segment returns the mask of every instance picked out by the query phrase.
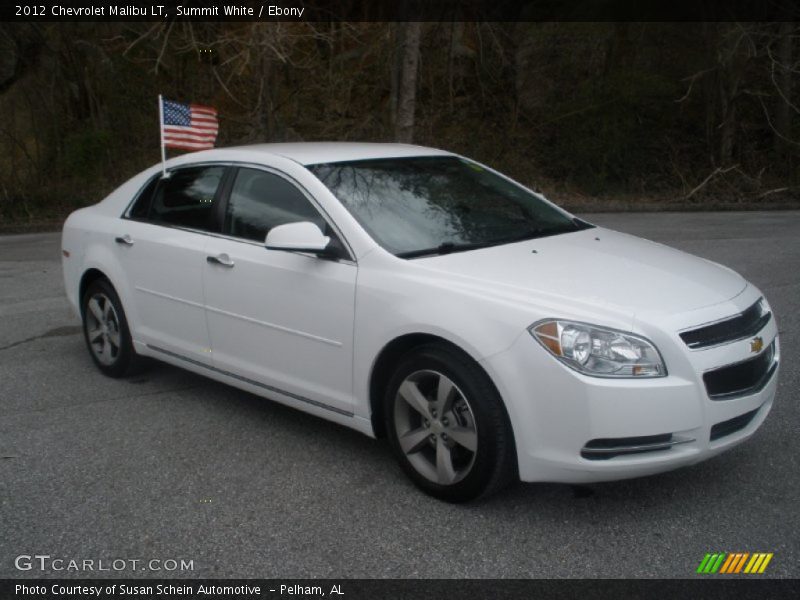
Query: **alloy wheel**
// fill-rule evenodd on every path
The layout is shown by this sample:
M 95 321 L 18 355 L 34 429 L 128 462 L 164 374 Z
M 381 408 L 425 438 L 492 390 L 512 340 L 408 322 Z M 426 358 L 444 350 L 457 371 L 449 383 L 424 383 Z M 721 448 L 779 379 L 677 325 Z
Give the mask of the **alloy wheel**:
M 422 370 L 409 374 L 399 386 L 394 403 L 394 426 L 401 449 L 409 462 L 418 473 L 430 481 L 440 485 L 451 485 L 464 479 L 472 469 L 478 449 L 478 437 L 475 418 L 466 397 L 450 378 L 439 372 L 431 370 Z
M 118 315 L 110 298 L 102 292 L 96 292 L 89 300 L 86 306 L 86 318 L 87 337 L 92 353 L 101 364 L 108 366 L 114 364 L 120 354 L 122 342 Z

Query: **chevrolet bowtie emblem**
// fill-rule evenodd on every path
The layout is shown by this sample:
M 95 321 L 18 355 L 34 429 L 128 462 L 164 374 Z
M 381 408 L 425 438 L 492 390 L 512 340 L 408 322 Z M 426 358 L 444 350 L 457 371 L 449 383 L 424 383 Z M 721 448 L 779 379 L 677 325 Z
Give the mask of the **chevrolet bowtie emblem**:
M 752 353 L 757 353 L 761 351 L 763 347 L 763 339 L 760 337 L 755 337 L 750 343 L 750 349 Z

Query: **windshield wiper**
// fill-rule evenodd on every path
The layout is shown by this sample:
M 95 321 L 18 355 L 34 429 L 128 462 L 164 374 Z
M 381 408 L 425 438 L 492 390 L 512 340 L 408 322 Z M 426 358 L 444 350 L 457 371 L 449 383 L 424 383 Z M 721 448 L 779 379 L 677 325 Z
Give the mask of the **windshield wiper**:
M 457 252 L 483 248 L 532 239 L 539 236 L 541 229 L 534 231 L 529 231 L 520 235 L 488 241 L 468 243 L 457 243 L 450 241 L 446 242 L 434 247 L 416 250 L 397 253 L 396 256 L 400 258 L 412 258 L 424 256 L 442 255 Z
M 554 235 L 595 227 L 577 218 L 566 226 L 530 229 L 521 234 L 498 239 L 481 242 L 468 243 L 444 242 L 434 247 L 397 253 L 396 256 L 400 258 L 410 258 L 440 255 L 507 244 Z
M 481 248 L 493 244 L 488 244 L 484 242 L 480 243 L 463 243 L 445 242 L 435 247 L 397 253 L 396 256 L 400 258 L 411 258 L 423 256 L 440 255 L 448 254 L 452 252 Z

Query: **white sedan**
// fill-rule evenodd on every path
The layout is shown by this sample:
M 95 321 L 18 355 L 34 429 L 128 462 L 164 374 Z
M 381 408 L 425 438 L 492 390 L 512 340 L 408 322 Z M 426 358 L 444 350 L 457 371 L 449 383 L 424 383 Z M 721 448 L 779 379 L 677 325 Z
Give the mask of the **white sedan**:
M 145 357 L 159 359 L 378 437 L 387 437 L 404 471 L 422 490 L 447 501 L 464 501 L 494 492 L 512 480 L 582 483 L 654 474 L 703 460 L 748 439 L 767 417 L 775 395 L 779 355 L 776 321 L 761 291 L 728 268 L 652 242 L 591 225 L 484 165 L 445 151 L 408 145 L 347 143 L 296 143 L 209 150 L 181 156 L 135 176 L 98 204 L 73 212 L 63 228 L 63 270 L 68 297 L 82 319 L 88 351 L 100 371 L 115 378 L 126 375 Z

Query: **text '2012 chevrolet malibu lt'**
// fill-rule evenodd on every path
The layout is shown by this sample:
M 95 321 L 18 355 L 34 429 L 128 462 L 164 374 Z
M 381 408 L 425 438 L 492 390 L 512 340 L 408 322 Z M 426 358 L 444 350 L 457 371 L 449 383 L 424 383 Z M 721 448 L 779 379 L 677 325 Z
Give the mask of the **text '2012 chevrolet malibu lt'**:
M 483 164 L 444 151 L 400 144 L 296 143 L 217 149 L 183 155 L 133 177 L 98 204 L 73 212 L 63 229 L 63 270 L 68 297 L 82 318 L 88 352 L 102 373 L 123 377 L 144 357 L 156 358 L 389 441 L 403 470 L 423 491 L 449 501 L 464 501 L 491 493 L 512 480 L 584 483 L 654 474 L 704 460 L 750 437 L 766 418 L 775 395 L 779 355 L 778 328 L 762 292 L 728 268 L 652 242 L 591 225 Z

